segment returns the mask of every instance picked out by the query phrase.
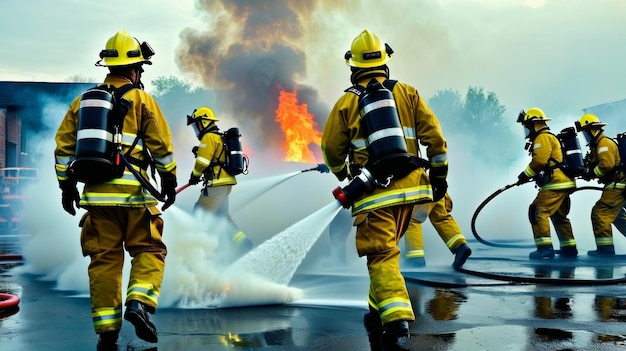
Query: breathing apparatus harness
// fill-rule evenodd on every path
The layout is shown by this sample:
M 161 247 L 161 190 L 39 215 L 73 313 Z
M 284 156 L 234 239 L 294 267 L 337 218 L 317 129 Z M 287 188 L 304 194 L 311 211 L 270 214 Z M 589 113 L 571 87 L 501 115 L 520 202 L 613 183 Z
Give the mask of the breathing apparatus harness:
M 540 171 L 534 178 L 538 186 L 544 185 L 551 180 L 553 170 L 557 168 L 561 169 L 565 175 L 571 178 L 582 176 L 585 170 L 585 166 L 579 141 L 578 142 L 576 131 L 574 127 L 566 127 L 556 135 L 550 132 L 547 132 L 556 137 L 561 147 L 562 157 L 562 161 L 559 161 L 552 157 L 548 158 L 548 163 L 553 163 Z M 525 148 L 531 156 L 533 151 L 533 140 L 544 130 L 549 130 L 549 127 L 546 126 L 537 131 L 532 131 L 529 135 L 529 141 L 525 144 Z
M 75 157 L 68 166 L 68 173 L 71 178 L 83 183 L 99 183 L 122 177 L 125 167 L 130 171 L 150 194 L 160 201 L 165 201 L 165 197 L 146 179 L 132 166 L 135 165 L 143 169 L 152 168 L 152 178 L 155 174 L 154 162 L 148 150 L 144 149 L 145 161 L 135 158 L 129 155 L 143 135 L 139 132 L 125 155 L 122 151 L 122 133 L 124 119 L 133 102 L 122 98 L 127 92 L 138 87 L 131 82 L 119 88 L 105 84 L 97 86 L 86 91 L 81 97 L 78 121 L 77 137 Z
M 393 80 L 386 80 L 381 84 L 373 76 L 365 88 L 357 83 L 344 91 L 358 95 L 358 107 L 361 120 L 361 126 L 364 132 L 368 154 L 368 162 L 363 168 L 355 164 L 353 158 L 354 150 L 349 150 L 349 167 L 352 178 L 350 183 L 343 188 L 337 187 L 332 192 L 333 196 L 346 208 L 351 207 L 355 200 L 365 194 L 370 193 L 376 188 L 387 188 L 394 179 L 400 179 L 419 167 L 429 163 L 425 160 L 421 160 L 408 154 L 407 147 L 392 91 L 397 81 Z
M 243 154 L 241 143 L 239 139 L 241 136 L 238 128 L 234 127 L 222 133 L 215 124 L 211 127 L 203 130 L 198 134 L 198 139 L 202 140 L 203 136 L 209 132 L 219 135 L 222 141 L 222 148 L 215 162 L 212 161 L 202 174 L 202 180 L 203 188 L 206 188 L 212 180 L 221 176 L 222 169 L 231 175 L 235 176 L 240 174 L 247 175 L 248 173 L 249 158 Z M 193 146 L 192 151 L 197 158 L 198 146 Z M 214 164 L 220 166 L 216 176 L 213 169 Z M 222 156 L 226 153 L 225 162 L 221 161 Z

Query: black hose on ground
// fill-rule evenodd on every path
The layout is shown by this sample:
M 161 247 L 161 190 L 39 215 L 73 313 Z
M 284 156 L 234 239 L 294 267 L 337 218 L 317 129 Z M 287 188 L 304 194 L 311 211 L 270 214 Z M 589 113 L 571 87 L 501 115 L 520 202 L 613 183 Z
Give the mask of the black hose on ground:
M 497 190 L 485 199 L 477 208 L 473 215 L 471 222 L 471 229 L 474 236 L 478 241 L 485 245 L 489 246 L 507 248 L 535 248 L 535 245 L 520 245 L 510 244 L 496 243 L 488 241 L 484 239 L 477 233 L 475 225 L 476 220 L 481 210 L 491 201 L 496 197 L 505 191 L 515 186 L 523 185 L 516 182 L 507 185 Z M 573 189 L 572 193 L 582 190 L 602 190 L 602 187 L 594 186 L 584 186 Z

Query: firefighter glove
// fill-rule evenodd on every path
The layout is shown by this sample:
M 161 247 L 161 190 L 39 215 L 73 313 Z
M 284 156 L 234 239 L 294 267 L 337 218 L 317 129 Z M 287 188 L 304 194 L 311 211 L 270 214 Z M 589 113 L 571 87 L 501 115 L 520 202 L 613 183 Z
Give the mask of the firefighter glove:
M 433 192 L 433 201 L 438 201 L 444 197 L 447 191 L 448 185 L 446 180 L 448 171 L 448 165 L 440 166 L 431 167 L 429 174 L 429 177 Z
M 339 181 L 342 181 L 347 178 L 351 179 L 349 169 L 346 163 L 344 166 L 340 171 L 336 172 L 334 172 L 335 175 Z
M 171 174 L 161 174 L 161 182 L 162 194 L 165 199 L 164 204 L 162 207 L 162 211 L 164 211 L 172 205 L 175 201 L 176 195 L 176 191 L 177 183 L 176 176 Z
M 191 185 L 195 185 L 199 183 L 201 178 L 199 177 L 201 176 L 197 176 L 192 172 L 190 176 L 188 184 L 189 183 Z
M 517 184 L 523 184 L 528 182 L 532 179 L 524 172 L 521 172 L 518 176 L 518 180 Z
M 431 180 L 431 184 L 433 192 L 433 201 L 438 201 L 444 197 L 447 192 L 448 185 L 446 179 L 436 178 L 435 178 Z
M 80 208 L 79 204 L 80 200 L 80 195 L 76 187 L 77 182 L 70 180 L 66 180 L 64 181 L 60 181 L 59 184 L 62 191 L 62 206 L 65 211 L 73 216 L 77 213 L 75 208 Z

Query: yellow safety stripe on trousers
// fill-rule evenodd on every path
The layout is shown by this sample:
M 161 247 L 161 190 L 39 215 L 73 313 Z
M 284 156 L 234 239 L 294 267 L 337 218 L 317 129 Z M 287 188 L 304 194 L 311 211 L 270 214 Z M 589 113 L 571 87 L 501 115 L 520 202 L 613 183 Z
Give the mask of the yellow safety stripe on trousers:
M 405 256 L 405 258 L 423 258 L 425 255 L 425 251 L 422 249 L 417 249 L 415 250 L 410 250 L 406 251 Z
M 92 319 L 94 326 L 101 326 L 115 324 L 122 324 L 122 309 L 120 305 L 116 308 L 101 308 L 92 313 Z
M 432 189 L 430 185 L 420 185 L 422 186 L 391 190 L 368 196 L 354 203 L 353 208 L 353 214 L 368 210 L 396 205 L 412 203 L 418 202 L 422 200 L 432 200 Z
M 381 319 L 384 319 L 384 317 L 395 312 L 402 311 L 408 311 L 409 313 L 413 313 L 411 305 L 410 300 L 398 297 L 394 297 L 385 300 L 378 304 L 378 309 Z
M 463 234 L 456 234 L 446 242 L 446 246 L 451 250 L 455 249 L 458 245 L 454 245 L 459 241 L 464 239 L 464 238 Z
M 246 234 L 242 231 L 239 231 L 233 235 L 232 240 L 237 246 L 241 245 L 242 242 L 247 238 Z
M 542 237 L 538 238 L 535 238 L 535 243 L 537 246 L 548 245 L 552 245 L 552 241 L 550 237 Z
M 550 183 L 549 183 L 541 187 L 541 190 L 557 190 L 572 189 L 576 187 L 576 182 L 574 181 L 566 181 L 568 182 Z
M 597 246 L 601 246 L 614 245 L 613 238 L 611 237 L 603 237 L 599 238 L 595 238 L 595 242 Z
M 159 293 L 154 290 L 154 285 L 147 283 L 136 283 L 128 287 L 127 292 L 127 300 L 135 300 L 144 301 L 148 300 L 152 302 L 156 307 Z
M 567 239 L 561 240 L 559 241 L 560 247 L 574 247 L 576 246 L 576 242 L 575 239 L 571 238 L 573 239 Z

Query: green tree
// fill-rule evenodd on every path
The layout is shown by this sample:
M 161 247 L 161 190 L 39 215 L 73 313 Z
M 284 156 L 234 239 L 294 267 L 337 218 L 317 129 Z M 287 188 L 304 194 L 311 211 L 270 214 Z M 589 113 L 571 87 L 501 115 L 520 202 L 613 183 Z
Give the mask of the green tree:
M 97 81 L 92 78 L 80 75 L 73 75 L 66 78 L 65 77 L 65 82 L 78 83 L 88 83 L 95 82 Z
M 495 163 L 509 163 L 519 156 L 519 152 L 515 148 L 519 145 L 514 142 L 517 137 L 508 126 L 509 121 L 505 119 L 506 108 L 500 102 L 494 91 L 485 92 L 483 87 L 470 87 L 463 98 L 458 91 L 447 89 L 438 91 L 432 98 L 428 100 L 428 104 L 440 120 L 445 134 L 457 138 L 476 155 L 486 162 Z
M 191 83 L 183 79 L 173 76 L 166 77 L 162 76 L 150 82 L 156 90 L 154 93 L 155 96 L 162 96 L 168 94 L 174 95 L 188 93 L 192 93 L 197 90 Z
M 444 129 L 453 128 L 455 124 L 459 122 L 463 113 L 463 106 L 460 93 L 458 91 L 450 89 L 445 89 L 437 92 L 434 96 L 429 99 L 428 103 L 432 109 L 436 110 L 436 114 L 439 118 Z

